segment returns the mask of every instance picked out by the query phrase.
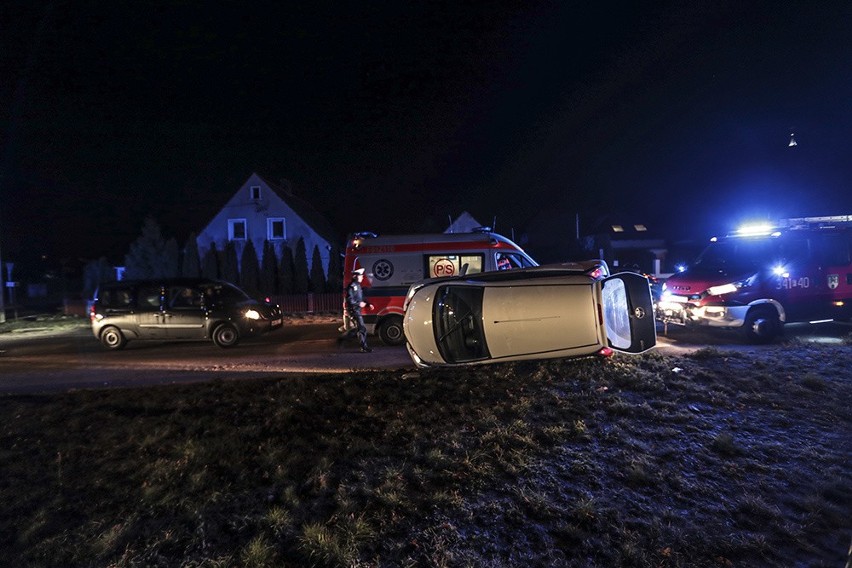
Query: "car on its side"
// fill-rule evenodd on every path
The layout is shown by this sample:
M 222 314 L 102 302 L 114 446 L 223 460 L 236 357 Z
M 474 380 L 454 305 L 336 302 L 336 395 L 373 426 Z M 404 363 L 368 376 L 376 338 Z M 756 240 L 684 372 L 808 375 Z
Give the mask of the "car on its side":
M 629 353 L 641 353 L 656 345 L 656 330 L 649 281 L 641 274 L 626 272 L 610 276 L 603 260 L 580 263 L 568 263 L 502 272 L 481 273 L 469 276 L 425 281 L 410 288 L 405 305 L 404 330 L 407 348 L 414 363 L 419 367 L 463 365 L 609 354 L 614 350 Z
M 234 347 L 242 338 L 265 333 L 281 327 L 283 323 L 282 311 L 278 305 L 257 301 L 235 285 L 224 281 L 194 278 L 122 281 L 101 284 L 90 306 L 90 318 L 93 334 L 106 348 L 116 350 L 124 348 L 129 341 L 138 340 L 180 341 L 185 340 L 210 341 L 222 348 Z

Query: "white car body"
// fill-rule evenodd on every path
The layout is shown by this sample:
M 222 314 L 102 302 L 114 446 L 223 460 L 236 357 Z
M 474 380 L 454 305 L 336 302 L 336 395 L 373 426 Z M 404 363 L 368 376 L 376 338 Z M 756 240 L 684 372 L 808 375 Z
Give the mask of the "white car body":
M 646 278 L 636 273 L 623 273 L 600 279 L 600 263 L 575 264 L 571 263 L 497 273 L 484 273 L 466 277 L 426 281 L 410 289 L 405 306 L 404 329 L 408 351 L 418 367 L 477 364 L 523 360 L 585 356 L 605 352 L 608 348 L 629 353 L 642 353 L 657 344 L 650 287 Z

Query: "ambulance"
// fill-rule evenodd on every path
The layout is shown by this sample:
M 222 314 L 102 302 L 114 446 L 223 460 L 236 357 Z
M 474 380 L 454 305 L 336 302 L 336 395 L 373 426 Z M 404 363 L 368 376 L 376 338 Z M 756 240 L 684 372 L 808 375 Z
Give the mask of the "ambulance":
M 365 277 L 362 285 L 365 301 L 372 304 L 373 308 L 362 312 L 369 334 L 377 334 L 386 345 L 400 345 L 404 344 L 403 319 L 405 298 L 410 286 L 425 279 L 448 277 L 494 271 L 539 266 L 536 262 L 511 240 L 494 232 L 484 226 L 469 233 L 389 235 L 382 236 L 365 232 L 351 235 L 346 244 L 344 264 L 344 277 L 347 283 L 353 269 L 365 268 Z M 344 309 L 344 329 L 348 326 Z
M 745 227 L 729 235 L 714 238 L 692 265 L 666 279 L 656 310 L 657 319 L 665 324 L 693 325 L 739 330 L 748 342 L 766 344 L 782 334 L 784 324 L 790 322 L 816 322 L 826 320 L 848 320 L 852 315 L 852 215 L 782 219 L 774 224 Z

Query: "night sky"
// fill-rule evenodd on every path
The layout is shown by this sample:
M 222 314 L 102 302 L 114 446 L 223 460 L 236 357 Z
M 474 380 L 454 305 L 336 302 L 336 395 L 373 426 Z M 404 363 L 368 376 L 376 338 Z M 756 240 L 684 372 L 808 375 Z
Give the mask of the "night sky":
M 590 220 L 604 213 L 635 215 L 669 234 L 722 232 L 740 219 L 852 213 L 852 3 L 652 2 L 626 5 L 545 1 L 288 3 L 112 2 L 29 2 L 10 0 L 0 5 L 0 114 L 3 150 L 0 184 L 0 253 L 5 261 L 38 256 L 121 259 L 149 215 L 182 244 L 191 231 L 200 231 L 254 171 L 272 181 L 288 180 L 295 192 L 323 212 L 342 236 L 355 229 L 382 232 L 441 230 L 464 209 L 505 234 L 523 230 L 541 211 L 562 212 L 571 224 L 576 212 Z M 793 131 L 798 145 L 787 146 Z

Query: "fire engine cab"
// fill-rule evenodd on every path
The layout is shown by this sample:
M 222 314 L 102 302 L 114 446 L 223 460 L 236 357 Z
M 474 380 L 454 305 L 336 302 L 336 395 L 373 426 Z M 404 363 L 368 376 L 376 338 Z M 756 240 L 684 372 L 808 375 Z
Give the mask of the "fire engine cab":
M 831 319 L 846 320 L 852 316 L 852 215 L 784 219 L 772 225 L 746 227 L 724 237 L 712 238 L 710 244 L 688 268 L 667 278 L 657 308 L 657 319 L 665 323 L 739 329 L 749 342 L 762 343 L 771 341 L 783 332 L 783 325 L 788 322 L 812 322 Z
M 475 273 L 537 266 L 538 264 L 510 239 L 493 232 L 485 226 L 469 233 L 392 235 L 378 236 L 373 233 L 356 233 L 349 238 L 346 245 L 344 264 L 344 276 L 348 278 L 354 269 L 365 268 L 365 276 L 362 286 L 365 300 L 373 305 L 373 309 L 362 312 L 369 334 L 378 334 L 384 344 L 399 345 L 404 344 L 403 321 L 405 297 L 411 285 L 424 279 L 456 276 Z

